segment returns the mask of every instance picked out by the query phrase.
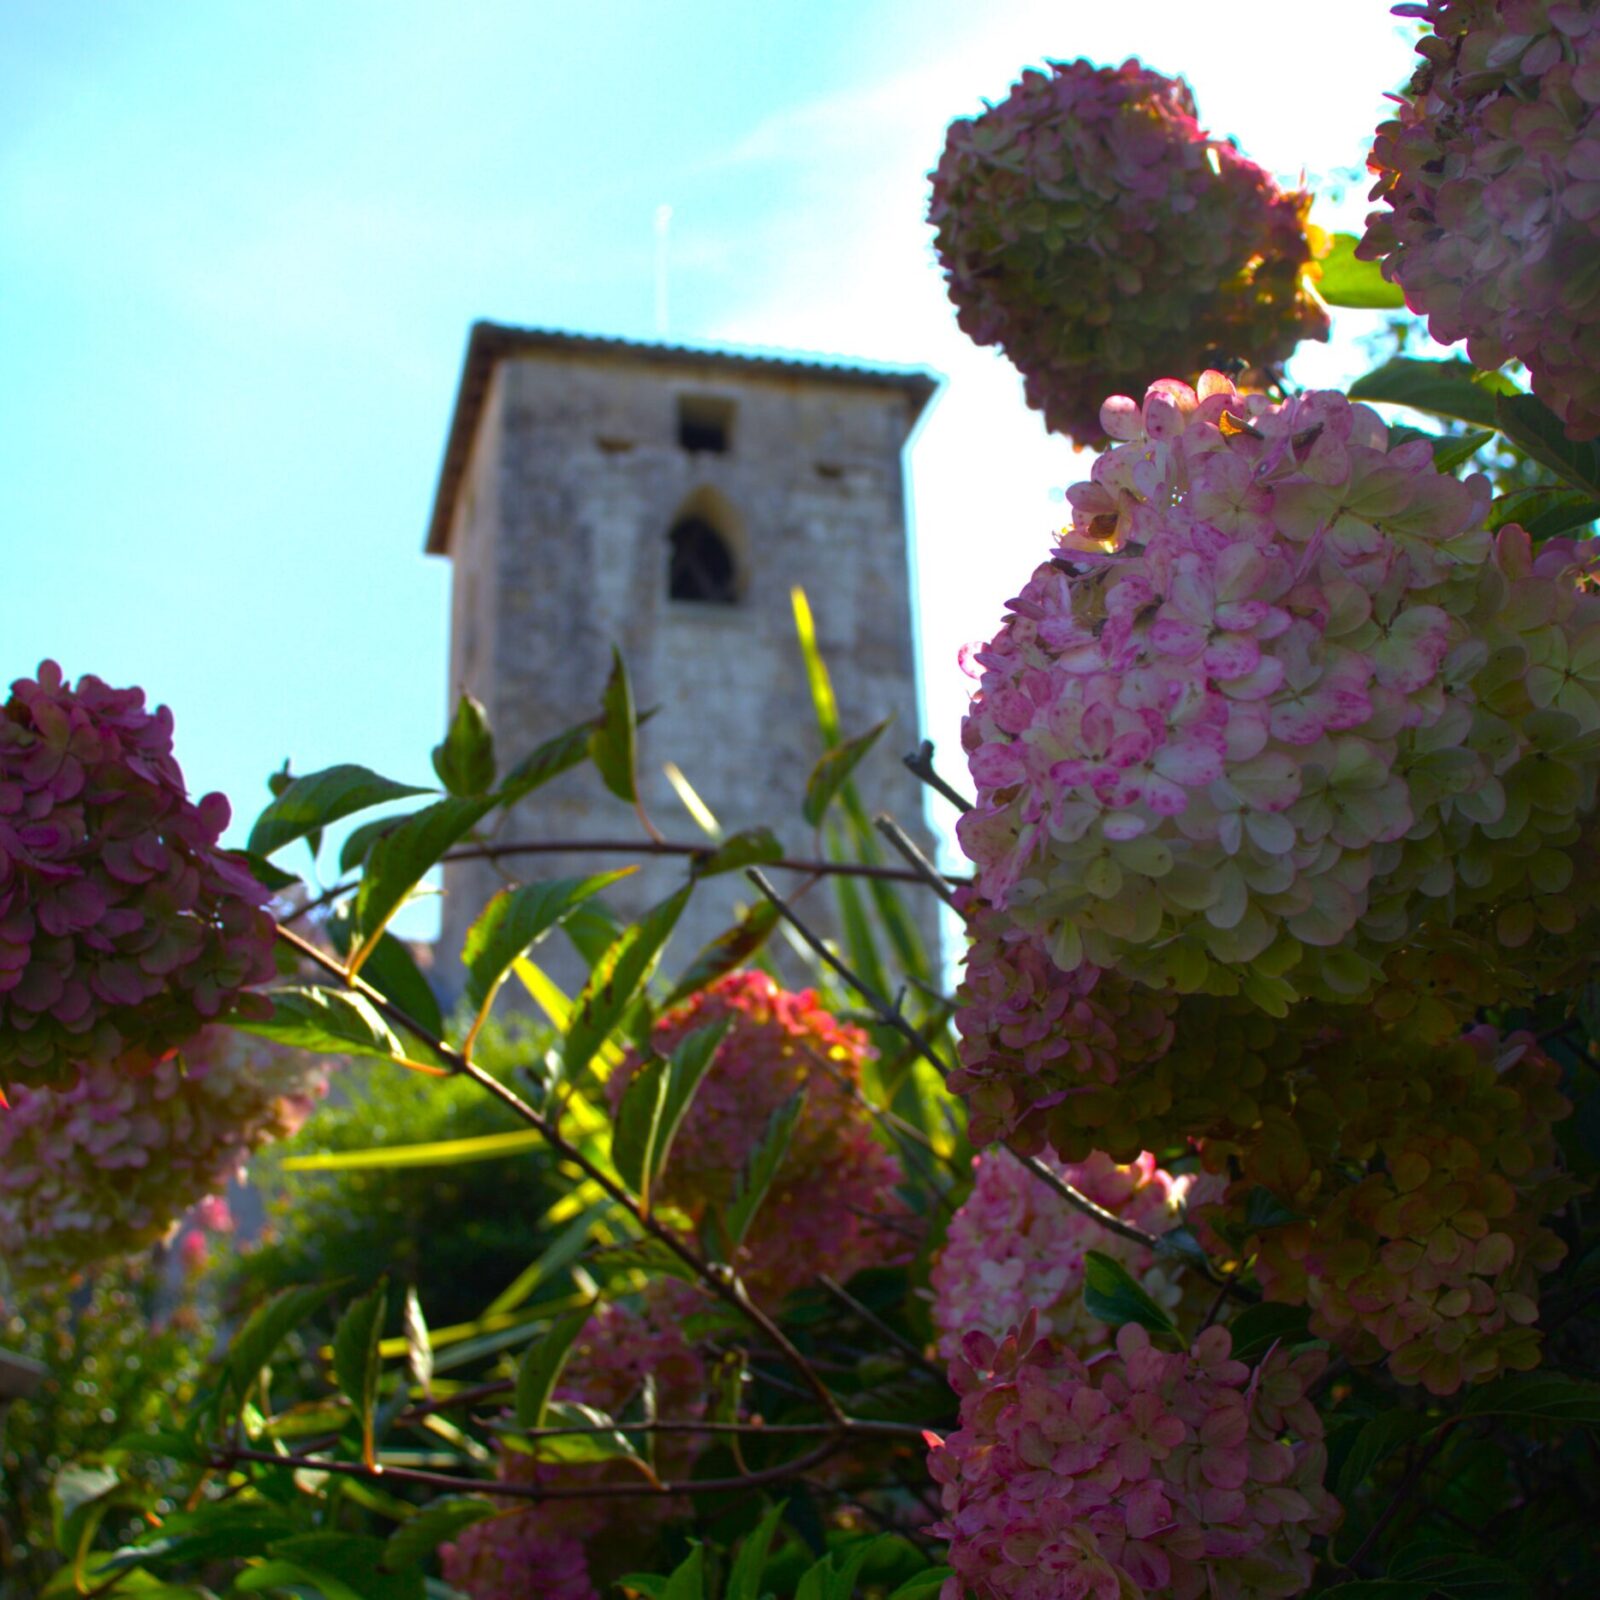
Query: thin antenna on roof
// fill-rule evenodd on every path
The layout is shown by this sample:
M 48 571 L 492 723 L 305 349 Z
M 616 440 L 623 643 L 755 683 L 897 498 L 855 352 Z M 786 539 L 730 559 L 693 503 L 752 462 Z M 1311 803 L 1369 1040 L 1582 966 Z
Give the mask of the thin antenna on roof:
M 656 338 L 664 340 L 668 331 L 668 239 L 673 210 L 670 204 L 660 204 L 656 209 L 654 218 L 655 244 L 654 318 Z

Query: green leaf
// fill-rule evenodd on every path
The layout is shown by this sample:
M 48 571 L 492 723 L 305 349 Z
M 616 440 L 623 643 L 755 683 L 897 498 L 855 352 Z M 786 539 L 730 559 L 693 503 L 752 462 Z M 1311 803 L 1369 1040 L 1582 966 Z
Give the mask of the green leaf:
M 1437 1540 L 1424 1538 L 1398 1552 L 1389 1563 L 1389 1578 L 1403 1580 L 1423 1581 L 1442 1594 L 1463 1600 L 1524 1600 L 1529 1593 L 1525 1574 L 1509 1562 L 1443 1546 Z
M 791 602 L 809 690 L 822 739 L 826 747 L 836 744 L 841 736 L 837 705 L 830 677 L 818 646 L 813 615 L 804 589 L 796 585 L 791 591 Z
M 453 1539 L 466 1528 L 497 1514 L 497 1507 L 486 1499 L 464 1496 L 451 1496 L 431 1502 L 398 1526 L 386 1540 L 382 1564 L 389 1571 L 416 1565 L 431 1555 L 439 1545 Z
M 757 1527 L 745 1538 L 731 1568 L 724 1600 L 762 1600 L 761 1578 L 776 1531 L 781 1521 L 787 1502 L 780 1502 L 767 1510 Z
M 311 1532 L 281 1540 L 270 1547 L 270 1554 L 308 1573 L 331 1596 L 341 1590 L 362 1600 L 424 1600 L 425 1590 L 421 1572 L 410 1566 L 391 1571 L 386 1565 L 387 1542 L 370 1536 L 340 1532 Z
M 905 1581 L 888 1596 L 886 1600 L 932 1600 L 948 1579 L 954 1576 L 953 1569 L 945 1566 L 931 1568 Z
M 753 865 L 767 864 L 783 858 L 783 846 L 771 829 L 764 827 L 751 827 L 733 834 L 703 855 L 693 858 L 691 869 L 696 877 L 707 877 Z
M 1336 1491 L 1339 1500 L 1348 1500 L 1360 1485 L 1386 1460 L 1398 1450 L 1430 1431 L 1433 1425 L 1427 1417 L 1418 1412 L 1395 1409 L 1381 1413 L 1365 1422 L 1357 1433 L 1341 1466 Z
M 310 986 L 269 989 L 265 993 L 273 1008 L 270 1018 L 229 1018 L 229 1024 L 245 1032 L 306 1050 L 343 1055 L 365 1055 L 390 1060 L 404 1053 L 399 1038 L 365 997 L 338 990 Z
M 733 1196 L 725 1210 L 723 1222 L 731 1252 L 742 1244 L 786 1157 L 795 1127 L 804 1109 L 806 1099 L 805 1090 L 798 1090 L 773 1111 L 761 1140 L 748 1158 Z
M 716 1053 L 732 1022 L 731 1016 L 694 1030 L 682 1039 L 671 1054 L 665 1096 L 655 1143 L 651 1175 L 652 1179 L 666 1167 L 672 1145 L 699 1087 L 715 1058 Z
M 589 1322 L 593 1307 L 591 1302 L 557 1318 L 546 1335 L 528 1348 L 518 1366 L 515 1389 L 515 1418 L 518 1428 L 528 1429 L 542 1427 L 556 1385 L 577 1339 Z
M 772 902 L 764 900 L 743 912 L 736 923 L 699 951 L 665 1000 L 664 1007 L 669 1008 L 703 989 L 728 972 L 747 965 L 753 955 L 763 947 L 780 921 L 780 914 Z
M 1318 263 L 1321 275 L 1314 283 L 1317 291 L 1330 306 L 1355 309 L 1402 309 L 1405 305 L 1403 290 L 1383 277 L 1379 263 L 1356 259 L 1354 252 L 1359 240 L 1352 234 L 1335 233 L 1331 252 Z
M 468 1051 L 514 963 L 584 900 L 634 871 L 633 867 L 584 876 L 529 884 L 497 893 L 468 931 L 461 957 L 468 970 L 466 1000 L 476 1017 L 468 1038 Z
M 869 1558 L 893 1537 L 884 1534 L 860 1540 L 846 1552 L 836 1550 L 830 1553 L 829 1562 L 830 1569 L 824 1581 L 823 1600 L 850 1600 L 863 1567 Z
M 1560 535 L 1600 519 L 1600 502 L 1580 490 L 1542 485 L 1512 491 L 1496 498 L 1491 504 L 1488 517 L 1488 528 L 1495 530 L 1509 523 L 1518 523 L 1535 541 Z
M 1114 1328 L 1133 1321 L 1154 1334 L 1178 1340 L 1178 1330 L 1170 1317 L 1131 1276 L 1123 1265 L 1102 1252 L 1092 1250 L 1085 1253 L 1085 1276 L 1084 1303 L 1090 1314 Z
M 273 1543 L 294 1533 L 294 1523 L 287 1513 L 276 1506 L 231 1500 L 200 1505 L 194 1512 L 176 1512 L 164 1517 L 159 1528 L 111 1554 L 101 1569 L 107 1572 L 143 1568 L 158 1572 L 224 1559 L 247 1559 L 263 1555 Z
M 235 1395 L 242 1400 L 289 1333 L 303 1324 L 336 1290 L 337 1284 L 319 1284 L 292 1287 L 282 1291 L 253 1311 L 230 1345 L 224 1363 L 224 1377 Z
M 515 766 L 502 782 L 497 792 L 501 805 L 510 806 L 530 792 L 582 763 L 589 756 L 591 736 L 598 726 L 598 719 L 592 718 L 565 730 L 544 742 Z
M 806 821 L 813 826 L 818 826 L 832 801 L 864 757 L 889 725 L 892 718 L 886 718 L 864 733 L 839 743 L 828 749 L 815 765 L 807 783 L 802 809 Z
M 690 882 L 652 909 L 638 922 L 627 927 L 600 958 L 574 1004 L 572 1018 L 563 1046 L 563 1062 L 569 1079 L 585 1068 L 621 1018 L 660 957 L 661 951 L 694 888 Z
M 517 1309 L 525 1303 L 540 1286 L 571 1265 L 584 1250 L 591 1230 L 616 1204 L 606 1196 L 587 1207 L 557 1232 L 536 1260 L 523 1270 L 485 1309 L 483 1315 L 488 1318 Z M 565 1204 L 565 1197 L 556 1203 Z
M 450 796 L 407 817 L 397 827 L 373 842 L 354 901 L 353 922 L 362 943 L 351 961 L 352 971 L 360 968 L 390 920 L 425 875 L 496 803 L 488 796 L 462 797 Z
M 1469 1392 L 1460 1410 L 1463 1416 L 1504 1415 L 1526 1420 L 1576 1424 L 1591 1427 L 1600 1426 L 1600 1384 L 1554 1372 L 1511 1373 Z
M 302 880 L 295 874 L 282 870 L 263 856 L 246 850 L 226 852 L 244 863 L 254 878 L 262 885 L 275 893 L 299 884 Z
M 513 1435 L 506 1436 L 507 1445 L 542 1460 L 572 1464 L 584 1464 L 625 1459 L 636 1462 L 641 1460 L 636 1449 L 609 1415 L 593 1407 L 577 1403 L 551 1400 L 546 1407 L 545 1420 L 548 1426 L 581 1428 L 587 1431 L 552 1435 L 520 1441 Z
M 1436 471 L 1443 473 L 1452 473 L 1467 462 L 1497 436 L 1492 430 L 1474 429 L 1460 435 L 1442 437 L 1435 440 L 1432 446 Z
M 1243 1221 L 1246 1228 L 1253 1230 L 1276 1228 L 1304 1220 L 1303 1215 L 1292 1210 L 1268 1189 L 1260 1185 L 1254 1185 L 1246 1197 L 1246 1208 Z
M 425 1393 L 429 1393 L 433 1372 L 433 1354 L 429 1329 L 415 1286 L 408 1285 L 403 1305 L 402 1329 L 406 1344 L 408 1369 L 413 1380 Z
M 50 1494 L 52 1533 L 58 1552 L 74 1556 L 85 1519 L 94 1507 L 118 1490 L 121 1480 L 115 1468 L 70 1464 L 61 1468 L 53 1481 Z
M 421 788 L 398 783 L 357 765 L 339 765 L 294 780 L 263 810 L 252 829 L 247 848 L 252 852 L 268 857 L 283 846 L 352 813 L 395 800 L 428 792 Z
M 472 695 L 462 692 L 444 741 L 433 749 L 432 760 L 435 771 L 448 792 L 459 797 L 484 794 L 493 786 L 496 772 L 494 742 L 483 706 Z
M 1318 1600 L 1433 1600 L 1434 1590 L 1432 1584 L 1379 1579 L 1360 1581 L 1341 1585 L 1321 1592 Z
M 608 789 L 619 798 L 630 803 L 637 801 L 636 770 L 637 721 L 630 681 L 620 652 L 613 648 L 611 672 L 603 694 L 601 719 L 589 735 L 588 752 Z
M 1496 424 L 1511 442 L 1572 487 L 1592 497 L 1600 495 L 1600 442 L 1568 440 L 1563 423 L 1540 399 L 1530 394 L 1515 393 L 1499 397 L 1496 402 Z
M 612 1142 L 612 1160 L 619 1176 L 628 1189 L 639 1197 L 641 1208 L 648 1211 L 656 1141 L 666 1100 L 669 1063 L 663 1058 L 655 1055 L 635 1071 L 625 1087 L 615 1118 Z
M 1244 1308 L 1233 1319 L 1229 1327 L 1232 1338 L 1232 1354 L 1235 1359 L 1254 1364 L 1277 1342 L 1292 1345 L 1308 1340 L 1308 1312 L 1305 1307 L 1262 1302 Z
M 386 1285 L 381 1281 L 374 1289 L 351 1304 L 340 1319 L 333 1338 L 333 1360 L 335 1376 L 341 1389 L 351 1404 L 362 1429 L 364 1462 L 370 1470 L 375 1464 L 374 1422 L 381 1367 L 379 1348 L 387 1302 Z
M 435 1039 L 443 1036 L 444 1024 L 439 1002 L 405 943 L 385 932 L 370 953 L 362 969 L 362 975 L 366 983 L 377 990 Z M 336 910 L 327 923 L 330 940 L 339 954 L 347 958 L 354 942 L 355 928 L 348 900 Z
M 294 1172 L 328 1172 L 370 1170 L 397 1170 L 430 1167 L 447 1167 L 528 1154 L 548 1145 L 543 1133 L 530 1129 L 497 1134 L 475 1136 L 403 1146 L 381 1146 L 358 1150 L 314 1153 L 283 1158 L 283 1170 Z
M 391 831 L 406 819 L 403 815 L 392 815 L 364 823 L 353 829 L 345 838 L 340 848 L 339 865 L 341 873 L 351 873 L 362 864 L 376 839 Z
M 1401 405 L 1463 421 L 1476 427 L 1499 429 L 1500 423 L 1496 409 L 1496 395 L 1516 392 L 1514 385 L 1498 374 L 1482 373 L 1462 359 L 1431 361 L 1397 356 L 1359 379 L 1348 390 L 1351 399 Z
M 662 1600 L 705 1600 L 704 1553 L 703 1546 L 695 1544 L 687 1558 L 674 1570 L 662 1592 Z

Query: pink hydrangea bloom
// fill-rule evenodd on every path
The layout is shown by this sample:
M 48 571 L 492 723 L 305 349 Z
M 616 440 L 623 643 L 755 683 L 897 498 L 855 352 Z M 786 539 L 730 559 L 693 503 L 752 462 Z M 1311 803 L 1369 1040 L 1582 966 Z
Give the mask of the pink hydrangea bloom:
M 1427 316 L 1431 335 L 1445 344 L 1466 338 L 1472 362 L 1490 370 L 1516 358 L 1528 367 L 1535 392 L 1560 415 L 1573 439 L 1600 435 L 1600 322 L 1588 278 L 1600 246 L 1600 15 L 1592 6 L 1563 0 L 1429 0 L 1398 8 L 1430 25 L 1416 46 L 1423 59 L 1392 120 L 1379 127 L 1368 164 L 1378 178 L 1371 196 L 1385 207 L 1371 214 L 1358 255 L 1382 261 L 1384 274 L 1403 288 L 1410 309 Z
M 613 1578 L 652 1559 L 651 1545 L 666 1520 L 686 1514 L 687 1504 L 677 1498 L 578 1498 L 531 1502 L 504 1500 L 501 1514 L 471 1526 L 440 1550 L 444 1579 L 472 1600 L 520 1600 L 536 1594 L 558 1600 L 597 1600 Z M 569 1358 L 555 1397 L 592 1407 L 616 1419 L 643 1397 L 649 1379 L 659 1417 L 695 1421 L 704 1414 L 706 1376 L 703 1362 L 682 1331 L 683 1318 L 696 1306 L 695 1293 L 683 1285 L 660 1281 L 638 1307 L 611 1301 L 599 1306 Z M 556 1463 L 523 1451 L 501 1448 L 496 1468 L 503 1481 L 554 1488 L 615 1482 L 639 1469 L 621 1462 L 579 1466 Z M 657 1437 L 656 1474 L 667 1481 L 688 1476 L 705 1436 L 671 1432 Z
M 961 1401 L 960 1427 L 930 1450 L 930 1472 L 941 1488 L 944 1519 L 933 1531 L 949 1540 L 950 1578 L 941 1600 L 1136 1600 L 1155 1593 L 1176 1600 L 1259 1600 L 1300 1594 L 1313 1579 L 1309 1539 L 1336 1527 L 1340 1509 L 1322 1484 L 1326 1462 L 1321 1422 L 1305 1391 L 1326 1365 L 1320 1353 L 1291 1357 L 1277 1349 L 1255 1371 L 1232 1358 L 1229 1333 L 1212 1326 L 1183 1354 L 1157 1351 L 1143 1329 L 1129 1323 L 1117 1332 L 1115 1348 L 1086 1361 L 1061 1344 L 1039 1338 L 1031 1317 L 1001 1341 L 973 1333 L 951 1371 Z
M 264 891 L 239 860 L 216 847 L 230 810 L 220 794 L 190 802 L 171 748 L 172 718 L 165 708 L 147 712 L 142 690 L 114 690 L 90 675 L 69 688 L 54 662 L 45 662 L 36 680 L 19 679 L 0 713 L 0 1084 L 69 1086 L 82 1065 L 140 1072 L 231 1006 L 243 987 L 271 978 L 273 935 Z
M 86 1066 L 70 1088 L 17 1088 L 0 1119 L 0 1258 L 12 1276 L 23 1281 L 59 1276 L 147 1247 L 161 1239 L 192 1206 L 207 1203 L 199 1218 L 214 1229 L 228 1213 L 219 1198 L 258 1147 L 296 1131 L 326 1087 L 325 1066 L 314 1058 L 219 1027 L 205 1030 L 150 1069 L 130 1073 L 118 1063 Z
M 1223 353 L 1263 365 L 1283 360 L 1303 338 L 1326 339 L 1329 318 L 1305 283 L 1315 272 L 1305 219 L 1310 197 L 1280 191 L 1264 170 L 1200 128 L 1189 87 L 1130 61 L 1115 69 L 1080 60 L 1025 72 L 1006 98 L 975 118 L 954 121 L 933 179 L 929 221 L 962 329 L 981 345 L 999 345 L 1024 374 L 1028 403 L 1043 411 L 1049 427 L 1091 444 L 1103 438 L 1099 400 L 1115 388 L 1139 389 L 1162 371 L 1197 373 Z
M 1157 1302 L 1175 1311 L 1184 1297 L 1182 1268 L 1107 1229 L 1055 1193 L 1009 1153 L 996 1151 L 976 1157 L 974 1190 L 949 1224 L 945 1245 L 931 1276 L 940 1353 L 949 1361 L 959 1356 L 966 1334 L 976 1331 L 997 1339 L 1034 1309 L 1040 1335 L 1054 1337 L 1085 1357 L 1110 1339 L 1112 1330 L 1086 1310 L 1083 1301 L 1085 1251 L 1098 1250 L 1122 1262 Z M 1159 1236 L 1180 1224 L 1187 1203 L 1223 1188 L 1210 1174 L 1172 1176 L 1148 1152 L 1123 1165 L 1098 1152 L 1082 1162 L 1062 1163 L 1043 1157 L 1065 1181 L 1128 1223 Z
M 887 1262 L 905 1254 L 904 1232 L 912 1217 L 894 1193 L 902 1175 L 897 1157 L 878 1143 L 859 1089 L 860 1072 L 871 1051 L 863 1030 L 838 1021 L 821 1007 L 813 991 L 787 992 L 758 970 L 730 973 L 658 1020 L 651 1043 L 665 1056 L 690 1033 L 730 1017 L 732 1021 L 676 1135 L 657 1191 L 661 1199 L 699 1220 L 709 1208 L 727 1204 L 773 1113 L 799 1089 L 808 1097 L 782 1168 L 745 1241 L 741 1271 L 757 1295 L 778 1298 L 826 1273 L 843 1280 L 870 1264 Z M 617 1099 L 639 1062 L 632 1054 L 611 1081 Z
M 1528 900 L 1570 884 L 1579 821 L 1595 804 L 1597 764 L 1589 736 L 1600 729 L 1600 604 L 1591 587 L 1592 554 L 1566 541 L 1533 549 L 1519 527 L 1486 534 L 1487 482 L 1438 474 L 1425 440 L 1394 446 L 1376 414 L 1333 393 L 1307 393 L 1276 405 L 1208 372 L 1197 390 L 1163 379 L 1143 402 L 1108 401 L 1106 429 L 1120 441 L 1070 493 L 1073 524 L 1015 601 L 999 634 L 974 657 L 982 677 L 963 731 L 979 802 L 957 828 L 983 900 L 1070 974 L 1110 968 L 1153 989 L 1234 994 L 1277 1015 L 1302 994 L 1336 1002 L 1366 1000 L 1381 982 L 1383 958 L 1429 923 L 1454 926 L 1475 908 Z M 1531 934 L 1537 910 L 1526 928 L 1504 918 L 1483 935 L 1487 957 Z

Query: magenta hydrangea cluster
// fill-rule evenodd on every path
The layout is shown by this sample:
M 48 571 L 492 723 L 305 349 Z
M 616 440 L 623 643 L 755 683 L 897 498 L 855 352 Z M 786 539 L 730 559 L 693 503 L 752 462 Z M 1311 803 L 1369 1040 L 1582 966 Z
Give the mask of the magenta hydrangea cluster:
M 142 690 L 114 690 L 92 675 L 70 687 L 53 661 L 43 663 L 36 679 L 18 679 L 0 713 L 0 1085 L 70 1086 L 82 1065 L 140 1073 L 230 1007 L 244 987 L 272 977 L 273 934 L 264 891 L 238 859 L 216 847 L 230 810 L 221 794 L 190 802 L 172 750 L 172 718 L 165 708 L 147 712 Z
M 165 1237 L 189 1208 L 224 1191 L 240 1174 L 248 1157 L 265 1143 L 294 1133 L 326 1087 L 325 1065 L 307 1054 L 270 1045 L 221 1026 L 205 1030 L 149 1069 L 131 1073 L 118 1063 L 85 1066 L 70 1088 L 16 1088 L 9 1109 L 0 1113 L 0 1262 L 19 1283 L 57 1278 L 148 1247 Z
M 897 1157 L 878 1142 L 858 1081 L 871 1050 L 864 1032 L 824 1011 L 813 991 L 787 992 L 765 974 L 754 970 L 729 973 L 659 1019 L 651 1040 L 658 1053 L 669 1054 L 688 1034 L 728 1019 L 729 1027 L 673 1141 L 656 1193 L 697 1221 L 729 1200 L 773 1113 L 798 1090 L 806 1092 L 805 1108 L 794 1129 L 784 1163 L 744 1242 L 740 1271 L 757 1297 L 779 1298 L 826 1273 L 842 1281 L 868 1265 L 885 1264 L 904 1255 L 912 1215 L 895 1193 L 903 1175 Z M 632 1054 L 610 1081 L 617 1099 L 640 1060 Z
M 1154 990 L 1241 995 L 1251 1007 L 1280 1015 L 1299 997 L 1361 1002 L 1382 985 L 1384 957 L 1431 925 L 1476 938 L 1490 968 L 1544 925 L 1570 928 L 1587 889 L 1572 870 L 1600 772 L 1600 619 L 1591 552 L 1569 540 L 1532 546 L 1515 524 L 1487 534 L 1488 482 L 1437 473 L 1427 441 L 1393 442 L 1378 415 L 1336 393 L 1310 393 L 1276 403 L 1207 372 L 1196 389 L 1164 379 L 1143 400 L 1110 399 L 1102 416 L 1117 444 L 1096 461 L 1090 482 L 1071 488 L 1072 525 L 1014 602 L 998 635 L 975 654 L 981 684 L 963 728 L 978 803 L 958 825 L 980 898 L 1070 974 L 1108 968 Z M 1476 928 L 1467 919 L 1488 906 L 1495 920 Z
M 1442 1395 L 1509 1370 L 1528 1370 L 1539 1363 L 1538 1278 L 1561 1262 L 1566 1247 L 1542 1221 L 1575 1192 L 1561 1172 L 1552 1126 L 1571 1109 L 1559 1091 L 1560 1070 L 1526 1033 L 1504 1036 L 1481 1024 L 1452 1042 L 1430 1046 L 1357 1024 L 1330 1033 L 1286 1075 L 1282 1100 L 1239 1136 L 1211 1144 L 1206 1159 L 1234 1175 L 1224 1194 L 1203 1196 L 1192 1216 L 1219 1260 L 1249 1261 L 1269 1299 L 1311 1307 L 1311 1330 L 1357 1363 L 1385 1362 L 1392 1377 Z
M 552 1600 L 600 1600 L 614 1578 L 646 1561 L 663 1522 L 686 1510 L 676 1497 L 607 1498 L 578 1496 L 533 1502 L 506 1500 L 499 1514 L 469 1527 L 439 1551 L 445 1580 L 471 1600 L 522 1600 L 534 1594 Z M 649 1389 L 658 1416 L 691 1422 L 704 1415 L 706 1384 L 705 1362 L 683 1333 L 683 1319 L 697 1304 L 693 1290 L 666 1280 L 654 1285 L 640 1304 L 609 1300 L 598 1306 L 569 1358 L 555 1397 L 619 1417 Z M 557 1463 L 524 1450 L 501 1447 L 496 1468 L 501 1481 L 554 1488 L 614 1482 L 641 1469 L 623 1461 L 583 1465 Z M 676 1431 L 657 1437 L 656 1475 L 669 1481 L 688 1476 L 705 1437 Z
M 1326 339 L 1329 318 L 1307 284 L 1316 271 L 1306 221 L 1309 195 L 1280 191 L 1263 169 L 1200 128 L 1189 87 L 1131 60 L 1114 69 L 1081 60 L 1026 72 L 1005 99 L 974 118 L 954 121 L 933 179 L 929 218 L 961 328 L 980 345 L 999 345 L 1025 376 L 1028 403 L 1043 412 L 1048 426 L 1087 444 L 1101 440 L 1100 399 L 1111 390 L 1140 388 L 1163 372 L 1195 373 L 1229 356 L 1261 366 L 1285 359 L 1302 338 Z
M 1336 1527 L 1340 1508 L 1323 1486 L 1326 1461 L 1321 1420 L 1306 1393 L 1327 1364 L 1324 1354 L 1275 1351 L 1255 1370 L 1232 1358 L 1229 1331 L 1211 1326 L 1181 1353 L 1156 1350 L 1144 1329 L 1129 1323 L 1117 1332 L 1115 1348 L 1087 1361 L 1058 1342 L 1041 1338 L 1031 1317 L 1001 1341 L 972 1333 L 951 1375 L 961 1401 L 959 1429 L 932 1446 L 929 1469 L 940 1487 L 944 1516 L 936 1531 L 949 1541 L 950 1577 L 940 1600 L 1135 1600 L 1155 1593 L 1176 1600 L 1259 1600 L 1300 1594 L 1312 1581 L 1311 1537 Z
M 1515 358 L 1527 365 L 1534 390 L 1563 420 L 1571 438 L 1600 435 L 1600 305 L 1592 268 L 1600 249 L 1600 12 L 1575 0 L 1430 0 L 1396 9 L 1429 25 L 1416 48 L 1424 59 L 1392 119 L 1379 127 L 1368 164 L 1378 179 L 1371 195 L 1384 207 L 1371 215 L 1358 255 L 1377 261 L 1442 343 L 1466 339 L 1473 364 L 1492 370 Z
M 1111 1231 L 1057 1194 L 1009 1152 L 996 1150 L 976 1157 L 974 1189 L 948 1225 L 946 1242 L 931 1275 L 934 1317 L 942 1357 L 955 1360 L 968 1333 L 981 1332 L 997 1340 L 1034 1310 L 1040 1335 L 1054 1337 L 1084 1357 L 1111 1341 L 1113 1330 L 1086 1310 L 1083 1298 L 1085 1252 L 1095 1249 L 1121 1262 L 1158 1304 L 1175 1313 L 1184 1300 L 1183 1270 L 1143 1245 Z M 1061 1178 L 1120 1219 L 1153 1235 L 1165 1234 L 1182 1221 L 1187 1204 L 1219 1196 L 1224 1184 L 1210 1173 L 1171 1175 L 1147 1152 L 1121 1165 L 1100 1152 L 1081 1162 L 1065 1163 L 1042 1157 Z

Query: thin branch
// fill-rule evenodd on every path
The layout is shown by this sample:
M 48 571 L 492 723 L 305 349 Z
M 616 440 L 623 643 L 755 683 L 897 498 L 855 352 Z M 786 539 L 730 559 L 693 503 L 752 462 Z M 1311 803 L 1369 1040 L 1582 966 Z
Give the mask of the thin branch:
M 819 1280 L 826 1290 L 921 1369 L 938 1379 L 942 1384 L 948 1381 L 946 1371 L 926 1357 L 923 1351 L 880 1318 L 869 1308 L 826 1273 L 819 1275 Z
M 973 803 L 968 800 L 938 775 L 933 766 L 934 744 L 924 739 L 915 751 L 903 757 L 903 763 L 917 778 L 944 798 L 963 813 L 974 809 Z
M 889 814 L 883 813 L 874 818 L 874 826 L 903 858 L 924 884 L 951 908 L 959 910 L 956 899 L 944 877 L 914 841 Z
M 496 862 L 503 858 L 525 855 L 566 854 L 614 854 L 653 857 L 709 859 L 717 846 L 702 842 L 609 838 L 594 839 L 568 838 L 551 840 L 526 840 L 458 846 L 440 858 L 445 863 L 473 860 Z M 784 857 L 767 864 L 772 868 L 798 874 L 862 878 L 921 884 L 927 881 L 919 871 L 885 864 L 834 862 L 822 859 Z M 282 923 L 296 922 L 357 890 L 359 878 L 336 884 L 284 916 Z M 953 877 L 947 881 L 958 884 L 968 880 Z
M 713 1268 L 674 1231 L 642 1208 L 625 1187 L 586 1155 L 558 1127 L 509 1088 L 415 1020 L 401 1008 L 317 946 L 279 924 L 277 937 L 372 1004 L 379 1012 L 426 1042 L 457 1075 L 468 1078 L 541 1135 L 556 1155 L 578 1169 L 629 1214 L 636 1224 L 686 1264 L 716 1296 L 734 1308 L 766 1336 L 801 1378 L 836 1424 L 847 1420 L 838 1400 L 809 1362 L 768 1315 L 755 1304 L 736 1275 Z

